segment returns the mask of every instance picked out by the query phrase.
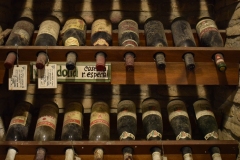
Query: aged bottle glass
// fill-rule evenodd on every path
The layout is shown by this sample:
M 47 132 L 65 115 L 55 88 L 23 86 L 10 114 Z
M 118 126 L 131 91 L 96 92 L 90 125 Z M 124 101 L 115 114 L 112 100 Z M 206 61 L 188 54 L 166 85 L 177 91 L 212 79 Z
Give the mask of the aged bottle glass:
M 147 46 L 160 47 L 164 47 L 168 46 L 166 36 L 164 30 L 163 23 L 162 25 L 161 21 L 153 19 L 154 18 L 150 18 L 145 21 L 144 28 L 145 38 Z M 162 52 L 158 52 L 154 54 L 154 57 L 153 57 L 156 63 L 157 68 L 159 69 L 163 69 L 166 67 L 165 58 L 165 54 Z
M 6 134 L 6 141 L 22 141 L 27 140 L 28 133 L 32 117 L 31 113 L 33 107 L 31 103 L 23 101 L 23 102 L 18 103 L 15 109 Z M 14 160 L 16 155 L 17 151 L 16 149 L 10 147 L 8 150 L 7 157 L 6 155 L 6 160 Z
M 139 36 L 138 25 L 136 21 L 129 19 L 128 19 L 121 21 L 118 25 L 118 38 L 119 46 L 132 47 L 137 47 L 139 44 Z M 132 52 L 126 52 L 124 56 L 125 63 L 126 67 L 126 71 L 133 71 L 134 69 L 134 64 L 135 54 Z
M 57 44 L 58 37 L 60 28 L 60 22 L 58 18 L 54 16 L 49 16 L 45 18 L 45 19 L 40 25 L 40 26 L 35 42 L 34 46 L 56 46 Z M 36 67 L 39 69 L 43 69 L 48 60 L 48 57 L 46 52 L 44 51 L 40 51 L 37 55 Z M 47 47 L 46 48 L 47 50 Z
M 53 141 L 55 138 L 56 127 L 58 115 L 59 110 L 57 104 L 53 102 L 48 102 L 41 106 L 40 109 L 36 126 L 34 134 L 34 141 Z M 39 148 L 37 149 L 37 153 L 35 159 L 36 160 L 43 160 L 46 152 L 44 148 Z
M 0 141 L 4 139 L 5 137 L 6 132 L 5 134 L 5 128 L 4 123 L 2 119 L 2 116 L 0 116 Z
M 209 17 L 204 17 L 200 19 L 196 25 L 196 29 L 198 36 L 200 40 L 201 45 L 205 47 L 222 47 L 224 46 L 224 42 L 215 22 Z M 217 53 L 213 55 L 213 59 L 218 69 L 219 70 L 224 72 L 226 69 L 226 64 L 224 61 L 223 54 L 221 53 Z
M 185 104 L 182 100 L 176 99 L 174 99 L 168 103 L 167 108 L 169 117 L 169 121 L 174 132 L 176 136 L 176 140 L 191 140 L 191 126 L 188 114 L 186 108 Z M 192 160 L 192 152 L 190 147 L 189 147 L 186 146 L 181 149 L 183 156 L 184 160 Z
M 79 17 L 70 17 L 65 23 L 61 32 L 62 36 L 63 45 L 66 46 L 84 46 L 86 42 L 86 31 L 87 27 L 85 22 L 84 19 L 83 19 Z M 67 58 L 66 67 L 68 70 L 72 70 L 75 68 L 77 57 L 77 53 L 71 51 L 67 53 Z
M 99 102 L 95 102 L 92 106 L 91 114 L 90 119 L 89 139 L 91 141 L 106 141 L 110 139 L 110 125 L 109 107 L 107 103 L 100 101 Z M 103 150 L 100 148 L 96 148 L 94 152 L 94 159 L 97 160 L 102 160 L 103 158 Z
M 193 104 L 197 121 L 198 123 L 199 129 L 200 129 L 204 136 L 205 140 L 217 140 L 219 139 L 218 132 L 218 125 L 213 112 L 211 110 L 211 105 L 208 100 L 204 99 L 199 99 Z M 217 147 L 212 147 L 211 149 L 212 155 L 212 159 L 215 160 L 221 160 L 220 149 Z
M 34 30 L 34 25 L 33 20 L 27 17 L 21 17 L 14 25 L 14 26 L 7 40 L 5 45 L 8 46 L 25 46 L 30 44 L 30 40 L 33 34 Z M 4 63 L 5 68 L 9 69 L 13 67 L 17 57 L 17 53 L 13 52 L 9 52 Z
M 112 25 L 110 21 L 105 19 L 98 19 L 94 21 L 91 28 L 91 42 L 93 46 L 111 46 L 112 44 Z M 97 52 L 95 56 L 96 60 L 96 70 L 99 71 L 105 71 L 105 63 L 106 53 L 102 52 Z
M 172 21 L 171 28 L 173 39 L 174 43 L 176 47 L 196 47 L 196 45 L 191 28 L 190 24 L 182 17 L 177 17 Z M 183 55 L 183 58 L 185 62 L 186 68 L 189 70 L 193 70 L 195 67 L 194 57 L 193 53 L 189 52 L 188 52 Z
M 119 102 L 117 108 L 117 130 L 119 135 L 119 139 L 122 141 L 136 140 L 135 139 L 135 138 L 137 130 L 137 124 L 136 111 L 136 107 L 133 101 L 129 100 L 123 100 Z M 130 147 L 125 147 L 123 148 L 124 160 L 132 159 L 132 152 L 134 150 Z

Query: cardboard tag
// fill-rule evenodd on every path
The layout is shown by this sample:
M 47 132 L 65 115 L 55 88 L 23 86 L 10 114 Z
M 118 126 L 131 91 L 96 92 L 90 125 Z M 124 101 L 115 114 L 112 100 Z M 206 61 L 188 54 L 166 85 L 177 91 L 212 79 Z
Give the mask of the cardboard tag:
M 46 65 L 44 69 L 38 70 L 38 87 L 39 89 L 50 88 L 57 88 L 57 77 L 56 64 L 50 64 Z
M 14 67 L 13 68 L 9 70 L 9 78 L 8 82 L 9 86 L 9 90 L 27 90 L 27 65 L 14 65 Z

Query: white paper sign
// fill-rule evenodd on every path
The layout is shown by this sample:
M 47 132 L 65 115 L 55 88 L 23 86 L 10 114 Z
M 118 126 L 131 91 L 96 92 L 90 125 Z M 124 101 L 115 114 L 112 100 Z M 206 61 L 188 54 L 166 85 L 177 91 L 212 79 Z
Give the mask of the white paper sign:
M 57 74 L 56 69 L 56 64 L 49 64 L 47 65 L 46 65 L 44 69 L 38 70 L 38 87 L 39 89 L 50 88 L 57 88 L 57 77 L 56 72 Z
M 14 67 L 13 68 L 9 70 L 9 80 L 8 82 L 9 86 L 9 90 L 26 90 L 27 88 L 27 65 L 14 65 Z

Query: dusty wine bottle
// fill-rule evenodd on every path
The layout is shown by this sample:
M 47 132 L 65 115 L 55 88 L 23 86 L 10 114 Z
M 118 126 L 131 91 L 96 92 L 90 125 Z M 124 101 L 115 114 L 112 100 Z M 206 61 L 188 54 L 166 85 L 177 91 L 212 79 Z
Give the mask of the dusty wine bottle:
M 201 45 L 205 47 L 222 47 L 224 46 L 224 42 L 215 22 L 209 17 L 204 17 L 200 19 L 196 25 L 196 29 L 198 36 L 200 40 Z M 212 58 L 215 62 L 216 66 L 217 66 L 218 70 L 224 72 L 226 69 L 226 64 L 224 61 L 223 54 L 221 53 L 217 53 L 213 55 Z
M 55 138 L 56 127 L 58 115 L 58 107 L 56 103 L 52 102 L 48 102 L 41 106 L 40 109 L 36 126 L 34 134 L 34 141 L 53 141 Z M 43 147 L 37 149 L 37 153 L 35 159 L 36 160 L 43 160 L 45 156 L 46 152 L 46 151 Z
M 62 38 L 62 39 L 64 46 L 84 46 L 86 42 L 86 31 L 87 27 L 85 21 L 80 17 L 70 17 L 65 23 L 61 32 Z M 75 68 L 77 57 L 77 53 L 71 51 L 67 53 L 66 69 L 67 68 L 68 70 L 72 70 Z
M 139 44 L 139 36 L 138 25 L 135 21 L 130 19 L 128 19 L 121 21 L 118 25 L 118 38 L 119 46 L 132 47 L 137 47 Z M 126 71 L 133 71 L 134 69 L 134 64 L 135 54 L 132 52 L 126 52 L 124 55 L 125 64 L 126 68 Z
M 94 21 L 91 28 L 91 42 L 93 46 L 111 46 L 112 44 L 112 25 L 110 21 L 105 19 L 98 19 Z M 99 71 L 105 71 L 105 63 L 106 53 L 102 52 L 97 52 L 95 56 L 96 60 L 96 70 Z
M 40 26 L 35 42 L 34 46 L 56 46 L 57 44 L 58 37 L 60 28 L 60 22 L 58 18 L 54 16 L 49 16 L 45 18 L 45 19 L 40 25 Z M 48 60 L 48 56 L 46 52 L 45 51 L 41 51 L 37 53 L 37 58 L 36 65 L 37 69 L 43 69 Z
M 176 136 L 176 140 L 191 140 L 191 126 L 188 114 L 186 108 L 185 103 L 181 100 L 177 99 L 173 99 L 175 100 L 172 100 L 168 103 L 167 108 L 169 117 L 169 121 L 174 132 Z M 189 147 L 186 146 L 181 149 L 183 156 L 184 160 L 192 160 L 192 152 L 190 147 Z
M 33 108 L 31 103 L 23 101 L 23 102 L 18 103 L 15 109 L 11 120 L 6 134 L 6 141 L 22 141 L 27 140 L 28 133 L 32 117 L 31 113 Z M 17 152 L 18 151 L 14 148 L 10 147 L 6 156 L 6 160 L 14 160 Z
M 162 25 L 161 21 L 153 19 L 154 18 L 150 18 L 145 21 L 144 28 L 145 38 L 147 46 L 160 47 L 164 47 L 168 46 L 166 36 L 164 30 L 163 23 Z M 159 69 L 163 69 L 166 67 L 165 58 L 165 54 L 162 52 L 156 52 L 153 57 L 156 63 L 157 68 Z
M 14 26 L 7 40 L 5 45 L 8 46 L 25 46 L 30 44 L 30 40 L 33 34 L 34 30 L 34 25 L 33 20 L 27 17 L 21 17 L 14 25 Z M 9 69 L 13 67 L 17 57 L 17 53 L 13 51 L 12 51 L 10 52 L 9 52 L 4 63 L 5 68 Z
M 137 124 L 136 111 L 136 107 L 133 101 L 129 100 L 123 100 L 119 102 L 117 108 L 117 129 L 119 136 L 120 141 L 124 141 L 135 140 L 135 138 L 137 130 Z M 123 150 L 124 160 L 132 159 L 132 155 L 133 149 L 130 147 L 124 147 Z
M 195 113 L 199 128 L 203 134 L 206 141 L 207 140 L 217 140 L 219 139 L 218 132 L 218 125 L 215 118 L 214 114 L 211 110 L 211 105 L 208 100 L 204 99 L 200 99 L 193 103 Z M 211 151 L 212 157 L 213 160 L 221 160 L 220 150 L 219 148 L 214 146 L 215 147 L 211 147 Z
M 71 102 L 66 106 L 63 123 L 61 139 L 63 140 L 70 141 L 77 141 L 82 139 L 83 121 L 83 107 L 81 103 L 77 102 Z M 74 154 L 74 150 L 71 146 L 70 148 L 66 149 L 65 154 L 65 160 L 73 160 Z
M 174 43 L 176 47 L 196 47 L 196 45 L 191 28 L 190 24 L 182 17 L 178 17 L 174 19 L 171 24 L 171 29 Z M 192 70 L 195 68 L 194 55 L 194 54 L 190 52 L 186 52 L 188 53 L 183 54 L 183 58 L 185 62 L 186 67 L 188 70 Z
M 162 119 L 161 110 L 159 102 L 155 99 L 151 98 L 148 98 L 144 100 L 141 105 L 142 111 L 142 117 L 143 127 L 145 134 L 147 140 L 161 140 L 162 138 L 163 128 L 163 124 Z M 161 149 L 157 147 L 152 147 L 154 148 L 151 148 L 152 155 L 152 159 L 154 160 L 158 158 L 161 159 Z
M 92 106 L 90 120 L 89 139 L 91 141 L 106 141 L 110 139 L 110 123 L 109 108 L 107 103 L 100 101 L 99 102 L 95 102 Z M 96 148 L 94 152 L 94 158 L 95 160 L 99 160 L 103 159 L 103 150 L 100 148 Z

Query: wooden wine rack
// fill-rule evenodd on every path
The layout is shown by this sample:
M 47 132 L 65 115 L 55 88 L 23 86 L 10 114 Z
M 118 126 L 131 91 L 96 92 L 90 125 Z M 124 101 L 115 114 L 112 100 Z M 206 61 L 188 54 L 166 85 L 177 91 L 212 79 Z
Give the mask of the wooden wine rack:
M 193 31 L 198 47 L 174 47 L 171 32 L 168 30 L 165 31 L 167 38 L 169 47 L 149 47 L 145 45 L 144 33 L 140 29 L 140 43 L 139 47 L 129 48 L 118 46 L 117 35 L 117 30 L 113 30 L 113 46 L 105 47 L 94 47 L 90 45 L 90 31 L 87 32 L 87 42 L 86 46 L 73 47 L 68 47 L 62 46 L 61 38 L 59 39 L 58 46 L 5 46 L 0 46 L 0 61 L 2 65 L 8 52 L 13 51 L 18 51 L 19 57 L 19 64 L 30 64 L 30 62 L 36 61 L 36 54 L 40 51 L 47 51 L 49 57 L 51 62 L 65 62 L 66 58 L 66 52 L 73 51 L 78 54 L 78 62 L 95 62 L 94 55 L 101 50 L 107 54 L 107 61 L 110 62 L 112 67 L 111 72 L 111 80 L 110 85 L 120 84 L 135 85 L 147 84 L 162 85 L 235 85 L 239 85 L 239 73 L 240 49 L 220 47 L 199 47 L 199 42 L 196 34 L 194 30 Z M 101 146 L 104 150 L 104 160 L 112 160 L 110 159 L 118 160 L 123 159 L 122 148 L 126 146 L 134 148 L 133 159 L 151 159 L 150 147 L 157 146 L 163 149 L 166 156 L 170 160 L 182 159 L 181 147 L 188 146 L 193 149 L 193 160 L 201 160 L 203 159 L 210 160 L 211 156 L 209 150 L 212 146 L 219 146 L 223 160 L 230 160 L 235 159 L 238 152 L 238 142 L 234 140 L 205 141 L 205 140 L 178 141 L 165 139 L 162 141 L 148 141 L 140 139 L 131 142 L 125 141 L 119 141 L 115 139 L 108 141 L 87 141 L 86 138 L 82 141 L 75 141 L 71 142 L 65 141 L 37 142 L 31 140 L 27 141 L 9 142 L 4 141 L 0 143 L 0 159 L 4 159 L 8 148 L 11 147 L 18 149 L 16 160 L 33 160 L 38 147 L 43 147 L 47 149 L 47 159 L 55 160 L 64 159 L 64 153 L 66 148 L 73 147 L 78 155 L 84 160 L 88 160 L 93 159 L 93 149 Z M 136 53 L 135 68 L 134 72 L 126 72 L 123 59 L 124 54 L 129 51 Z M 211 56 L 218 52 L 223 53 L 227 68 L 226 72 L 221 72 L 217 70 Z M 197 68 L 193 71 L 187 71 L 181 55 L 187 52 L 193 52 Z M 156 52 L 164 52 L 166 59 L 166 70 L 157 70 L 153 57 Z M 0 64 L 0 84 L 7 84 L 8 71 Z M 35 31 L 31 45 L 33 45 L 38 31 Z M 28 83 L 35 83 L 30 81 L 28 76 Z M 225 33 L 221 31 L 223 38 Z
M 238 75 L 240 56 L 239 49 L 222 47 L 173 47 L 171 34 L 170 31 L 166 31 L 169 47 L 151 47 L 145 46 L 144 34 L 142 30 L 140 30 L 140 47 L 126 47 L 118 46 L 117 37 L 117 33 L 116 29 L 113 33 L 113 46 L 106 47 L 102 46 L 95 46 L 97 47 L 90 46 L 90 30 L 87 34 L 87 46 L 69 46 L 71 47 L 60 46 L 0 46 L 0 62 L 3 63 L 6 57 L 7 53 L 11 51 L 18 52 L 19 58 L 19 64 L 30 64 L 31 61 L 36 61 L 36 54 L 40 51 L 47 51 L 51 63 L 52 62 L 66 62 L 66 53 L 73 51 L 78 54 L 78 62 L 95 62 L 95 54 L 100 51 L 107 53 L 107 61 L 111 63 L 112 68 L 111 73 L 112 75 L 111 84 L 149 84 L 172 85 L 170 84 L 179 85 L 238 85 L 239 79 Z M 223 72 L 218 71 L 212 59 L 213 54 L 220 52 L 224 55 L 225 61 L 227 65 L 227 70 Z M 132 52 L 136 55 L 134 72 L 126 72 L 124 61 L 124 54 L 127 52 Z M 194 53 L 194 58 L 196 63 L 196 67 L 194 71 L 190 71 L 186 70 L 185 64 L 182 58 L 183 54 L 187 52 Z M 158 52 L 164 52 L 166 59 L 166 70 L 158 70 L 154 61 L 153 55 Z M 2 83 L 7 76 L 7 72 L 1 64 L 0 69 L 0 83 Z M 196 42 L 199 44 L 196 33 L 193 31 Z M 31 44 L 33 43 L 37 33 L 36 30 Z M 57 45 L 61 45 L 61 37 Z M 29 78 L 27 83 L 30 83 Z M 224 36 L 223 32 L 220 33 Z

